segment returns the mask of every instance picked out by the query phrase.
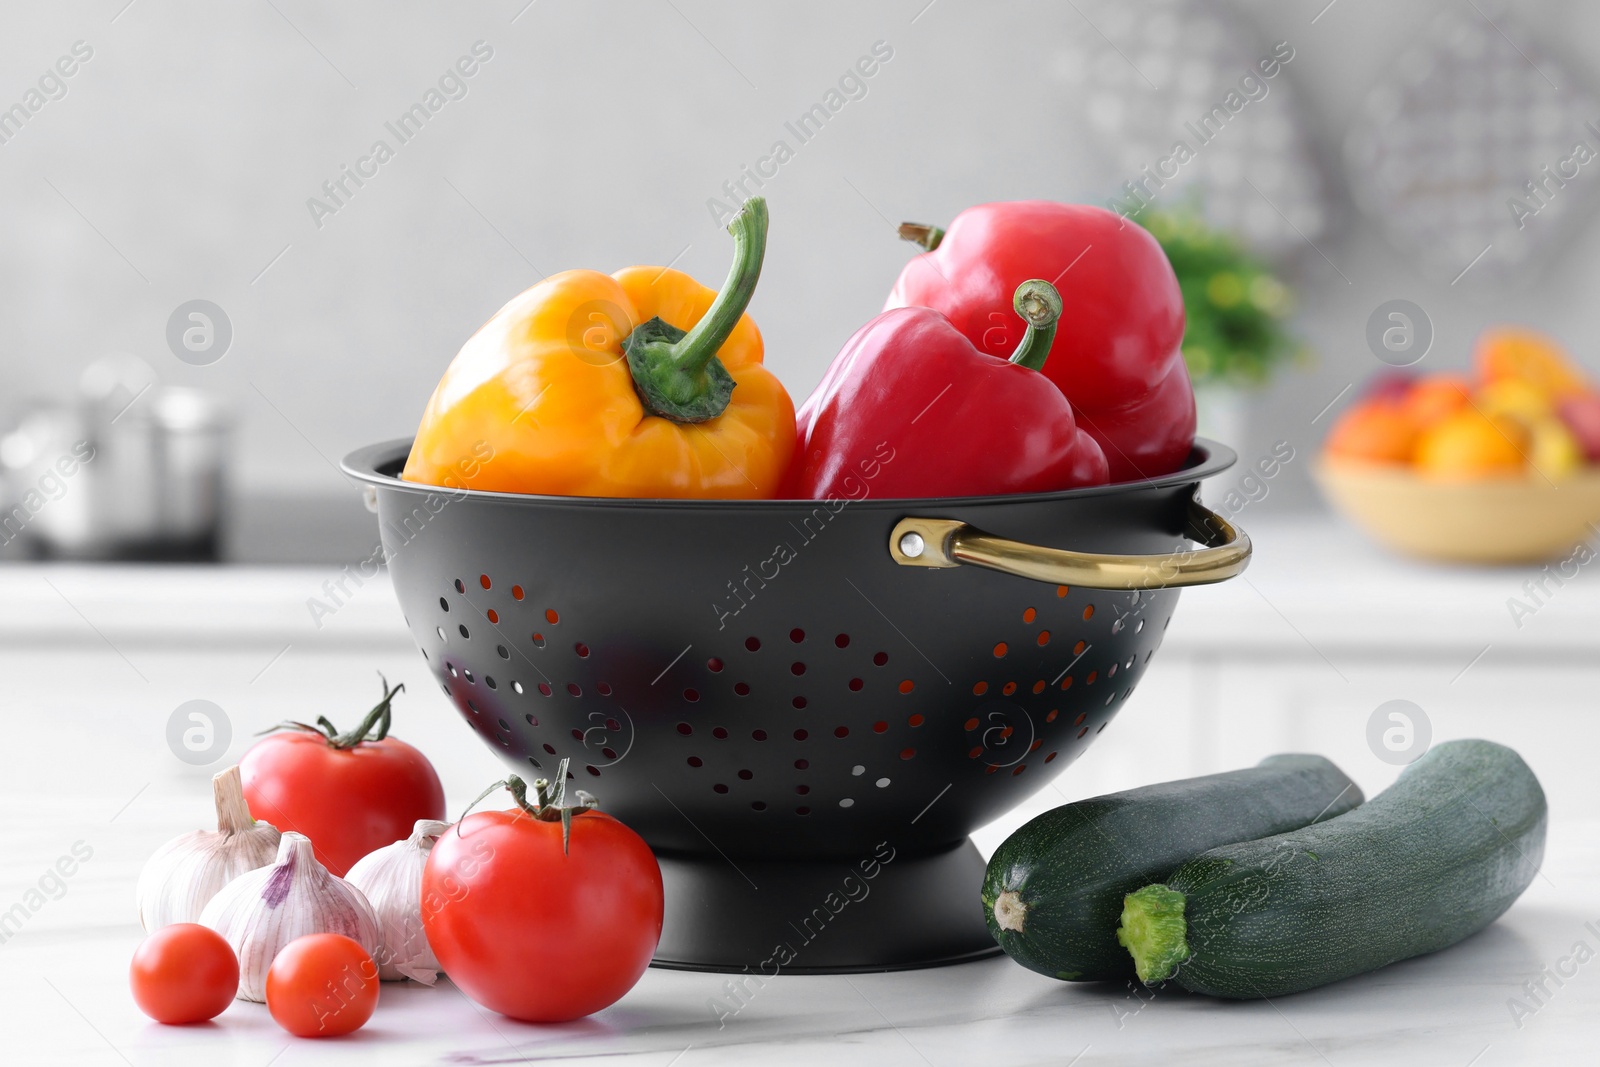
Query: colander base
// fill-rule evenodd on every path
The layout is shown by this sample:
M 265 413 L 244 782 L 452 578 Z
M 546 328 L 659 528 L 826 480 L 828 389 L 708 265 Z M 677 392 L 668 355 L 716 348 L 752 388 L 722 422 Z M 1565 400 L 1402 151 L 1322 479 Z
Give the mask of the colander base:
M 974 845 L 968 841 L 941 853 L 913 856 L 887 846 L 862 858 L 751 860 L 658 853 L 665 887 L 666 910 L 663 934 L 652 965 L 665 968 L 749 974 L 758 978 L 781 974 L 874 972 L 930 967 L 984 958 L 1000 953 L 983 920 L 979 894 L 987 865 Z

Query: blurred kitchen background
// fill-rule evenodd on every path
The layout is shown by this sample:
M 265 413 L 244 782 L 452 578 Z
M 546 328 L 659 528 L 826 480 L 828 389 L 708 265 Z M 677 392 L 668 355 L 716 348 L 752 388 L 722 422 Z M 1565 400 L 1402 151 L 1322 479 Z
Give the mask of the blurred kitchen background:
M 350 563 L 372 555 L 376 526 L 336 464 L 353 447 L 411 433 L 439 374 L 464 339 L 513 294 L 557 269 L 668 262 L 715 284 L 730 253 L 713 211 L 782 139 L 793 152 L 763 183 L 774 221 L 765 274 L 752 307 L 773 366 L 799 402 L 849 334 L 876 311 L 912 248 L 894 237 L 901 219 L 944 222 L 973 202 L 1037 197 L 1137 207 L 1130 180 L 1155 212 L 1197 217 L 1234 238 L 1245 283 L 1210 295 L 1284 319 L 1259 353 L 1198 352 L 1204 425 L 1252 462 L 1285 440 L 1296 452 L 1252 507 L 1266 515 L 1320 508 L 1309 462 L 1332 419 L 1384 365 L 1368 341 L 1369 319 L 1388 301 L 1410 300 L 1432 338 L 1418 370 L 1466 367 L 1472 338 L 1493 321 L 1532 323 L 1595 369 L 1600 242 L 1589 240 L 1600 162 L 1560 184 L 1543 177 L 1582 141 L 1600 150 L 1600 71 L 1576 43 L 1600 39 L 1600 7 L 1569 0 L 1182 2 L 908 0 L 753 6 L 729 0 L 377 2 L 102 0 L 4 6 L 0 60 L 0 358 L 0 460 L 11 523 L 0 558 L 115 551 L 147 557 Z M 830 117 L 802 143 L 790 126 L 821 102 Z M 403 140 L 391 127 L 418 102 L 436 109 Z M 1516 221 L 1512 197 L 1538 210 Z M 393 156 L 367 162 L 380 139 Z

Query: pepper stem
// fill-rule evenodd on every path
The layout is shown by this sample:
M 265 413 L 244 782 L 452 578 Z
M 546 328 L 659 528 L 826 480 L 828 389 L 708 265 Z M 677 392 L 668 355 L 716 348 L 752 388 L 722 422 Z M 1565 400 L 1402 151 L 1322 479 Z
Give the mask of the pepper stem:
M 1042 370 L 1050 351 L 1057 329 L 1057 323 L 1063 309 L 1063 304 L 1059 293 L 1051 283 L 1040 279 L 1032 279 L 1022 283 L 1015 292 L 1013 307 L 1027 324 L 1024 337 L 1009 362 L 1037 371 Z
M 1166 980 L 1191 953 L 1186 940 L 1185 895 L 1160 884 L 1143 887 L 1125 897 L 1117 939 L 1132 954 L 1139 979 L 1147 985 Z
M 916 243 L 928 252 L 936 250 L 944 237 L 946 231 L 934 225 L 911 222 L 903 222 L 897 229 L 898 236 L 902 239 Z
M 728 405 L 735 382 L 716 355 L 742 317 L 754 293 L 762 267 L 768 229 L 768 211 L 764 198 L 754 197 L 746 201 L 727 229 L 735 239 L 734 261 L 723 287 L 701 320 L 687 332 L 656 317 L 636 327 L 624 341 L 624 350 L 639 398 L 649 412 L 682 424 L 704 422 L 720 416 Z

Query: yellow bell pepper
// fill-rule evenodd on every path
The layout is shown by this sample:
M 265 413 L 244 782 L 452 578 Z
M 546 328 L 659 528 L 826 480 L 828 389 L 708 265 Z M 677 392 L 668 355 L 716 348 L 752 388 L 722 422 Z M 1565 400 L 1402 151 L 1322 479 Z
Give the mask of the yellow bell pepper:
M 530 494 L 647 498 L 762 498 L 775 496 L 795 446 L 793 402 L 775 376 L 762 365 L 764 343 L 745 310 L 760 274 L 767 231 L 766 202 L 754 197 L 727 227 L 735 239 L 735 262 L 720 294 L 671 268 L 635 266 L 610 274 L 576 269 L 551 276 L 514 298 L 469 339 L 449 366 L 427 406 L 401 478 L 424 484 Z

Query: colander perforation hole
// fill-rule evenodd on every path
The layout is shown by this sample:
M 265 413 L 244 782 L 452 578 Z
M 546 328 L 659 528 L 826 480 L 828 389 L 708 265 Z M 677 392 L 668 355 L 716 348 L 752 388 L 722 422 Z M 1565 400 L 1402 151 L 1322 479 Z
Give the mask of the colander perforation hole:
M 1032 692 L 1036 695 L 1043 692 L 1047 683 L 1042 679 L 1037 680 L 1032 688 Z
M 1047 646 L 1050 642 L 1051 638 L 1051 634 L 1049 630 L 1041 630 L 1036 639 L 1037 645 L 1041 647 Z
M 581 658 L 587 658 L 590 654 L 589 646 L 582 642 L 577 642 L 574 646 L 575 653 Z
M 994 645 L 992 650 L 994 658 L 1002 658 L 1006 656 L 1008 652 L 1008 646 L 1006 642 L 1000 641 Z
M 811 807 L 802 805 L 795 808 L 795 813 L 800 816 L 808 816 L 811 812 Z
M 447 697 L 452 695 L 449 687 L 447 684 L 441 683 L 441 688 L 443 692 Z
M 480 574 L 479 580 L 481 587 L 486 590 L 491 589 L 491 581 L 488 575 L 484 574 Z
M 465 624 L 458 625 L 458 630 L 463 639 L 470 639 L 470 634 Z
M 767 741 L 768 735 L 766 731 L 758 728 L 752 731 L 752 740 L 759 742 Z
M 542 682 L 537 684 L 537 687 L 539 692 L 546 697 L 551 697 L 553 694 L 553 689 L 548 683 Z
M 585 769 L 591 776 L 598 777 L 602 775 L 600 771 L 595 765 L 586 765 Z
M 465 585 L 461 579 L 457 578 L 453 583 L 458 594 L 465 594 Z
M 880 651 L 874 654 L 873 659 L 874 665 L 881 667 L 886 665 L 889 661 L 889 657 L 886 652 Z
M 734 690 L 735 694 L 741 696 L 748 696 L 751 690 L 749 685 L 744 682 L 735 683 Z
M 498 644 L 496 647 L 497 655 L 503 659 L 509 660 L 510 656 L 509 648 L 502 644 Z
M 1059 714 L 1059 709 L 1051 709 L 1045 717 L 1045 723 L 1053 723 L 1057 718 Z
M 568 693 L 574 697 L 582 697 L 582 687 L 577 683 L 573 682 L 567 684 L 566 688 Z
M 741 769 L 737 772 L 737 776 L 742 780 L 748 781 L 753 779 L 753 772 L 748 769 Z
M 514 680 L 511 683 L 511 687 L 514 692 L 519 695 L 523 695 L 525 691 L 520 681 Z
M 1077 735 L 1077 738 L 1081 739 L 1087 735 L 1088 731 L 1088 727 L 1086 726 L 1081 729 Z
M 546 640 L 542 633 L 535 632 L 531 634 L 530 638 L 531 642 L 536 648 L 543 649 L 546 645 Z
M 853 806 L 855 802 L 852 798 L 842 798 L 839 802 L 839 806 L 842 808 L 849 808 Z
M 834 737 L 841 739 L 848 737 L 849 733 L 849 727 L 842 725 L 835 728 L 834 733 Z
M 1058 752 L 1052 750 L 1045 758 L 1044 762 L 1048 764 L 1054 760 L 1057 756 Z
M 1096 731 L 1097 734 L 1103 731 L 1109 723 L 1109 721 L 1105 722 L 1102 722 Z
M 796 644 L 802 643 L 805 639 L 805 631 L 799 628 L 795 628 L 790 631 L 789 637 L 791 641 Z
M 793 731 L 793 736 L 796 741 L 806 741 L 809 735 L 808 731 L 803 728 Z
M 486 617 L 491 624 L 498 624 L 500 620 L 497 610 L 493 608 L 489 608 L 486 613 Z
M 795 696 L 791 702 L 792 706 L 797 709 L 804 709 L 807 705 L 807 699 L 803 696 Z
M 525 595 L 523 587 L 518 584 L 514 584 L 511 589 L 511 594 L 514 600 L 519 601 L 523 600 Z
M 859 777 L 865 773 L 865 767 L 862 765 L 854 765 L 851 770 L 851 775 Z
M 449 672 L 452 677 L 459 677 L 459 671 L 454 665 L 447 662 L 446 666 Z
M 545 616 L 547 623 L 553 626 L 559 624 L 559 614 L 555 609 L 551 608 L 545 611 Z
M 713 791 L 719 794 L 727 794 L 729 791 L 729 786 L 724 783 L 715 783 L 713 786 Z
M 984 695 L 988 689 L 988 684 L 985 680 L 975 683 L 972 689 L 973 694 L 979 696 Z
M 554 756 L 556 755 L 556 750 L 550 743 L 544 743 L 542 746 L 543 750 L 549 755 Z
M 800 784 L 795 787 L 795 791 L 797 795 L 808 795 L 810 791 L 810 786 L 805 784 Z
M 431 659 L 426 649 L 419 646 L 419 650 L 423 656 L 426 661 Z
M 1026 769 L 1026 764 L 1019 764 L 1011 772 L 1013 776 L 1017 776 L 1023 773 Z
M 724 668 L 724 663 L 719 657 L 712 657 L 707 660 L 707 668 L 714 673 L 720 673 Z
M 524 716 L 526 722 L 532 727 L 539 727 L 539 721 L 537 717 L 530 713 Z
M 1035 621 L 1037 613 L 1035 608 L 1029 607 L 1022 612 L 1022 619 L 1025 624 L 1031 624 Z
M 498 688 L 496 681 L 492 676 L 485 675 L 484 680 L 485 684 L 489 689 L 493 690 Z
M 906 719 L 909 727 L 916 728 L 921 727 L 926 720 L 922 714 L 918 713 L 914 713 Z
M 888 729 L 888 722 L 880 720 L 873 724 L 872 730 L 876 733 L 885 733 Z M 861 769 L 859 768 L 852 773 L 860 773 Z
M 809 760 L 802 758 L 794 761 L 794 767 L 798 770 L 805 770 L 809 768 Z
M 687 722 L 679 722 L 676 726 L 677 731 L 680 735 L 687 736 L 693 735 L 693 726 Z
M 436 632 L 441 642 L 448 643 L 448 638 L 445 631 L 442 627 L 436 627 Z
M 596 688 L 599 695 L 608 697 L 613 694 L 613 687 L 608 683 L 603 681 L 596 684 Z
M 529 764 L 536 769 L 541 769 L 542 767 L 541 763 L 535 758 L 530 755 L 527 759 Z
M 469 684 L 476 684 L 476 680 L 470 669 L 463 668 L 462 675 Z
M 847 648 L 850 643 L 850 638 L 848 634 L 840 633 L 835 636 L 834 641 L 837 648 L 842 649 Z
M 683 699 L 688 702 L 698 702 L 700 698 L 699 692 L 693 688 L 685 688 L 682 693 Z
M 503 718 L 497 720 L 498 725 L 502 731 L 509 731 L 511 728 L 509 723 Z
M 875 785 L 878 788 L 886 788 L 891 784 L 891 780 L 887 777 L 881 777 L 876 780 Z
M 898 689 L 901 694 L 910 694 L 915 689 L 915 682 L 911 679 L 907 678 L 902 680 L 898 685 Z
M 745 646 L 748 651 L 753 653 L 759 651 L 761 644 L 760 640 L 754 636 L 748 636 L 745 641 Z
M 1082 617 L 1085 622 L 1092 619 L 1095 613 L 1095 605 L 1091 603 L 1085 606 L 1083 610 Z
M 916 757 L 916 748 L 908 747 L 901 750 L 899 754 L 901 760 L 908 761 Z
M 1016 692 L 1017 684 L 1015 681 L 1009 681 L 1004 684 L 1002 691 L 1003 695 L 1008 696 L 1012 695 Z
M 1098 672 L 1092 669 L 1086 677 L 1086 685 L 1093 685 L 1098 676 Z
M 724 740 L 728 738 L 729 734 L 728 729 L 718 726 L 712 729 L 712 736 L 719 740 Z
M 756 811 L 765 811 L 767 808 L 767 804 L 762 801 L 755 801 L 751 803 L 751 808 Z
M 858 677 L 849 679 L 848 688 L 854 692 L 860 692 L 864 687 L 864 680 Z
M 804 662 L 796 661 L 791 664 L 790 669 L 791 673 L 796 676 L 804 675 L 806 671 L 806 666 Z
M 700 757 L 691 755 L 692 756 L 687 757 L 687 764 L 693 768 L 699 768 L 703 766 L 703 761 Z
M 439 599 L 439 603 L 442 610 L 446 612 L 450 611 L 449 603 L 446 597 L 441 596 Z

